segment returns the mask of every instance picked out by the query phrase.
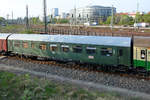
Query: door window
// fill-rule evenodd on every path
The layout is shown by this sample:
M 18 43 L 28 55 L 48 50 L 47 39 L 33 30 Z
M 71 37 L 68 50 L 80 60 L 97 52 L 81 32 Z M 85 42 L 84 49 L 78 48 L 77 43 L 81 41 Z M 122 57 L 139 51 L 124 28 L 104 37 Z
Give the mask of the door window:
M 145 59 L 146 53 L 146 51 L 145 50 L 141 50 L 141 59 Z
M 119 56 L 123 56 L 123 50 L 121 49 L 119 49 Z

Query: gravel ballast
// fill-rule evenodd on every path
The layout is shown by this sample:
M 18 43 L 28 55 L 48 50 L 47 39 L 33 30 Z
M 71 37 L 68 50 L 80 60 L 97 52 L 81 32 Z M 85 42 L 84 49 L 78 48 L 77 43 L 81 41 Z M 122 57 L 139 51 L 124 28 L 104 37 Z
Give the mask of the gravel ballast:
M 50 75 L 55 75 L 67 78 L 73 80 L 81 80 L 85 82 L 91 82 L 97 84 L 99 84 L 107 86 L 121 88 L 137 92 L 141 92 L 143 93 L 150 94 L 150 81 L 148 80 L 140 79 L 125 77 L 117 75 L 103 74 L 105 73 L 91 72 L 85 71 L 72 69 L 59 67 L 57 66 L 52 65 L 52 66 L 44 64 L 38 64 L 30 62 L 26 62 L 18 60 L 11 59 L 5 58 L 1 59 L 0 60 L 0 64 L 4 64 L 8 66 L 12 66 L 18 68 L 22 68 L 24 69 L 33 71 L 38 72 L 43 72 L 46 74 L 44 75 L 52 74 Z

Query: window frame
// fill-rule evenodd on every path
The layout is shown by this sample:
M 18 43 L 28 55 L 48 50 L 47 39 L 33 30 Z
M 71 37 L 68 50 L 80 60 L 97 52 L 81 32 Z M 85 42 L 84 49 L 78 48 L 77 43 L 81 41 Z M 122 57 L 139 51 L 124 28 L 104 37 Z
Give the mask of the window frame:
M 73 53 L 82 53 L 83 49 L 82 50 L 82 46 L 78 45 L 76 45 L 72 47 Z
M 18 49 L 21 45 L 20 46 L 21 42 L 22 41 L 14 41 L 14 47 L 18 47 Z
M 66 52 L 64 53 L 70 52 L 70 50 L 69 45 L 61 45 L 61 51 Z M 67 50 L 64 49 L 69 49 Z
M 29 47 L 28 42 L 22 42 L 22 47 L 26 49 Z
M 57 44 L 50 44 L 50 51 L 54 52 L 58 51 L 58 47 Z M 56 47 L 54 50 L 53 47 Z
M 97 47 L 96 49 L 96 47 L 92 47 L 88 46 L 87 48 L 86 46 L 86 54 L 93 54 L 91 55 L 96 54 Z M 89 51 L 90 50 L 92 51 Z M 93 51 L 94 51 L 94 52 L 93 53 Z
M 141 50 L 140 55 L 141 55 L 140 58 L 142 59 L 146 59 L 146 50 Z M 143 51 L 144 51 L 144 52 L 143 53 Z
M 104 56 L 109 57 L 113 56 L 113 48 L 101 48 L 100 51 L 101 55 Z M 111 49 L 111 53 L 110 50 L 109 49 Z
M 46 44 L 40 44 L 39 47 L 40 50 L 46 50 L 47 48 Z

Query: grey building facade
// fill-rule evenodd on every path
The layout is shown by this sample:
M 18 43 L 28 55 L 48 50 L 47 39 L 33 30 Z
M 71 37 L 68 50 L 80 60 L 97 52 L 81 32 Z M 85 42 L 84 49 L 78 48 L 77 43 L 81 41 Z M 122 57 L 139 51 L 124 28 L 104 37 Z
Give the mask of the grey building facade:
M 98 24 L 100 20 L 105 21 L 106 21 L 107 17 L 112 16 L 112 10 L 115 15 L 116 11 L 116 8 L 114 7 L 108 7 L 100 6 L 94 5 L 96 6 L 87 6 L 82 8 L 72 9 L 70 12 L 70 21 L 71 23 L 80 24 L 90 22 L 90 23 L 95 22 Z

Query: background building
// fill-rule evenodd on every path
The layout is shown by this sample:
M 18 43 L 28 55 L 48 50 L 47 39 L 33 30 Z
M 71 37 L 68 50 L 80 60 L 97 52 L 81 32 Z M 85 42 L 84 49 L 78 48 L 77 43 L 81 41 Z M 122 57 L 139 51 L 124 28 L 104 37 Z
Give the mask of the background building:
M 112 14 L 112 10 L 115 15 L 116 13 L 116 8 L 114 7 L 108 7 L 100 6 L 94 5 L 96 6 L 88 6 L 81 8 L 76 9 L 72 9 L 70 12 L 70 19 L 71 23 L 80 24 L 89 22 L 92 23 L 97 23 L 98 25 L 99 21 L 106 21 L 107 17 L 111 16 Z
M 52 11 L 52 16 L 54 17 L 59 16 L 59 9 L 57 8 L 53 8 Z
M 66 19 L 67 18 L 67 14 L 64 12 L 62 12 L 60 16 L 62 19 Z

